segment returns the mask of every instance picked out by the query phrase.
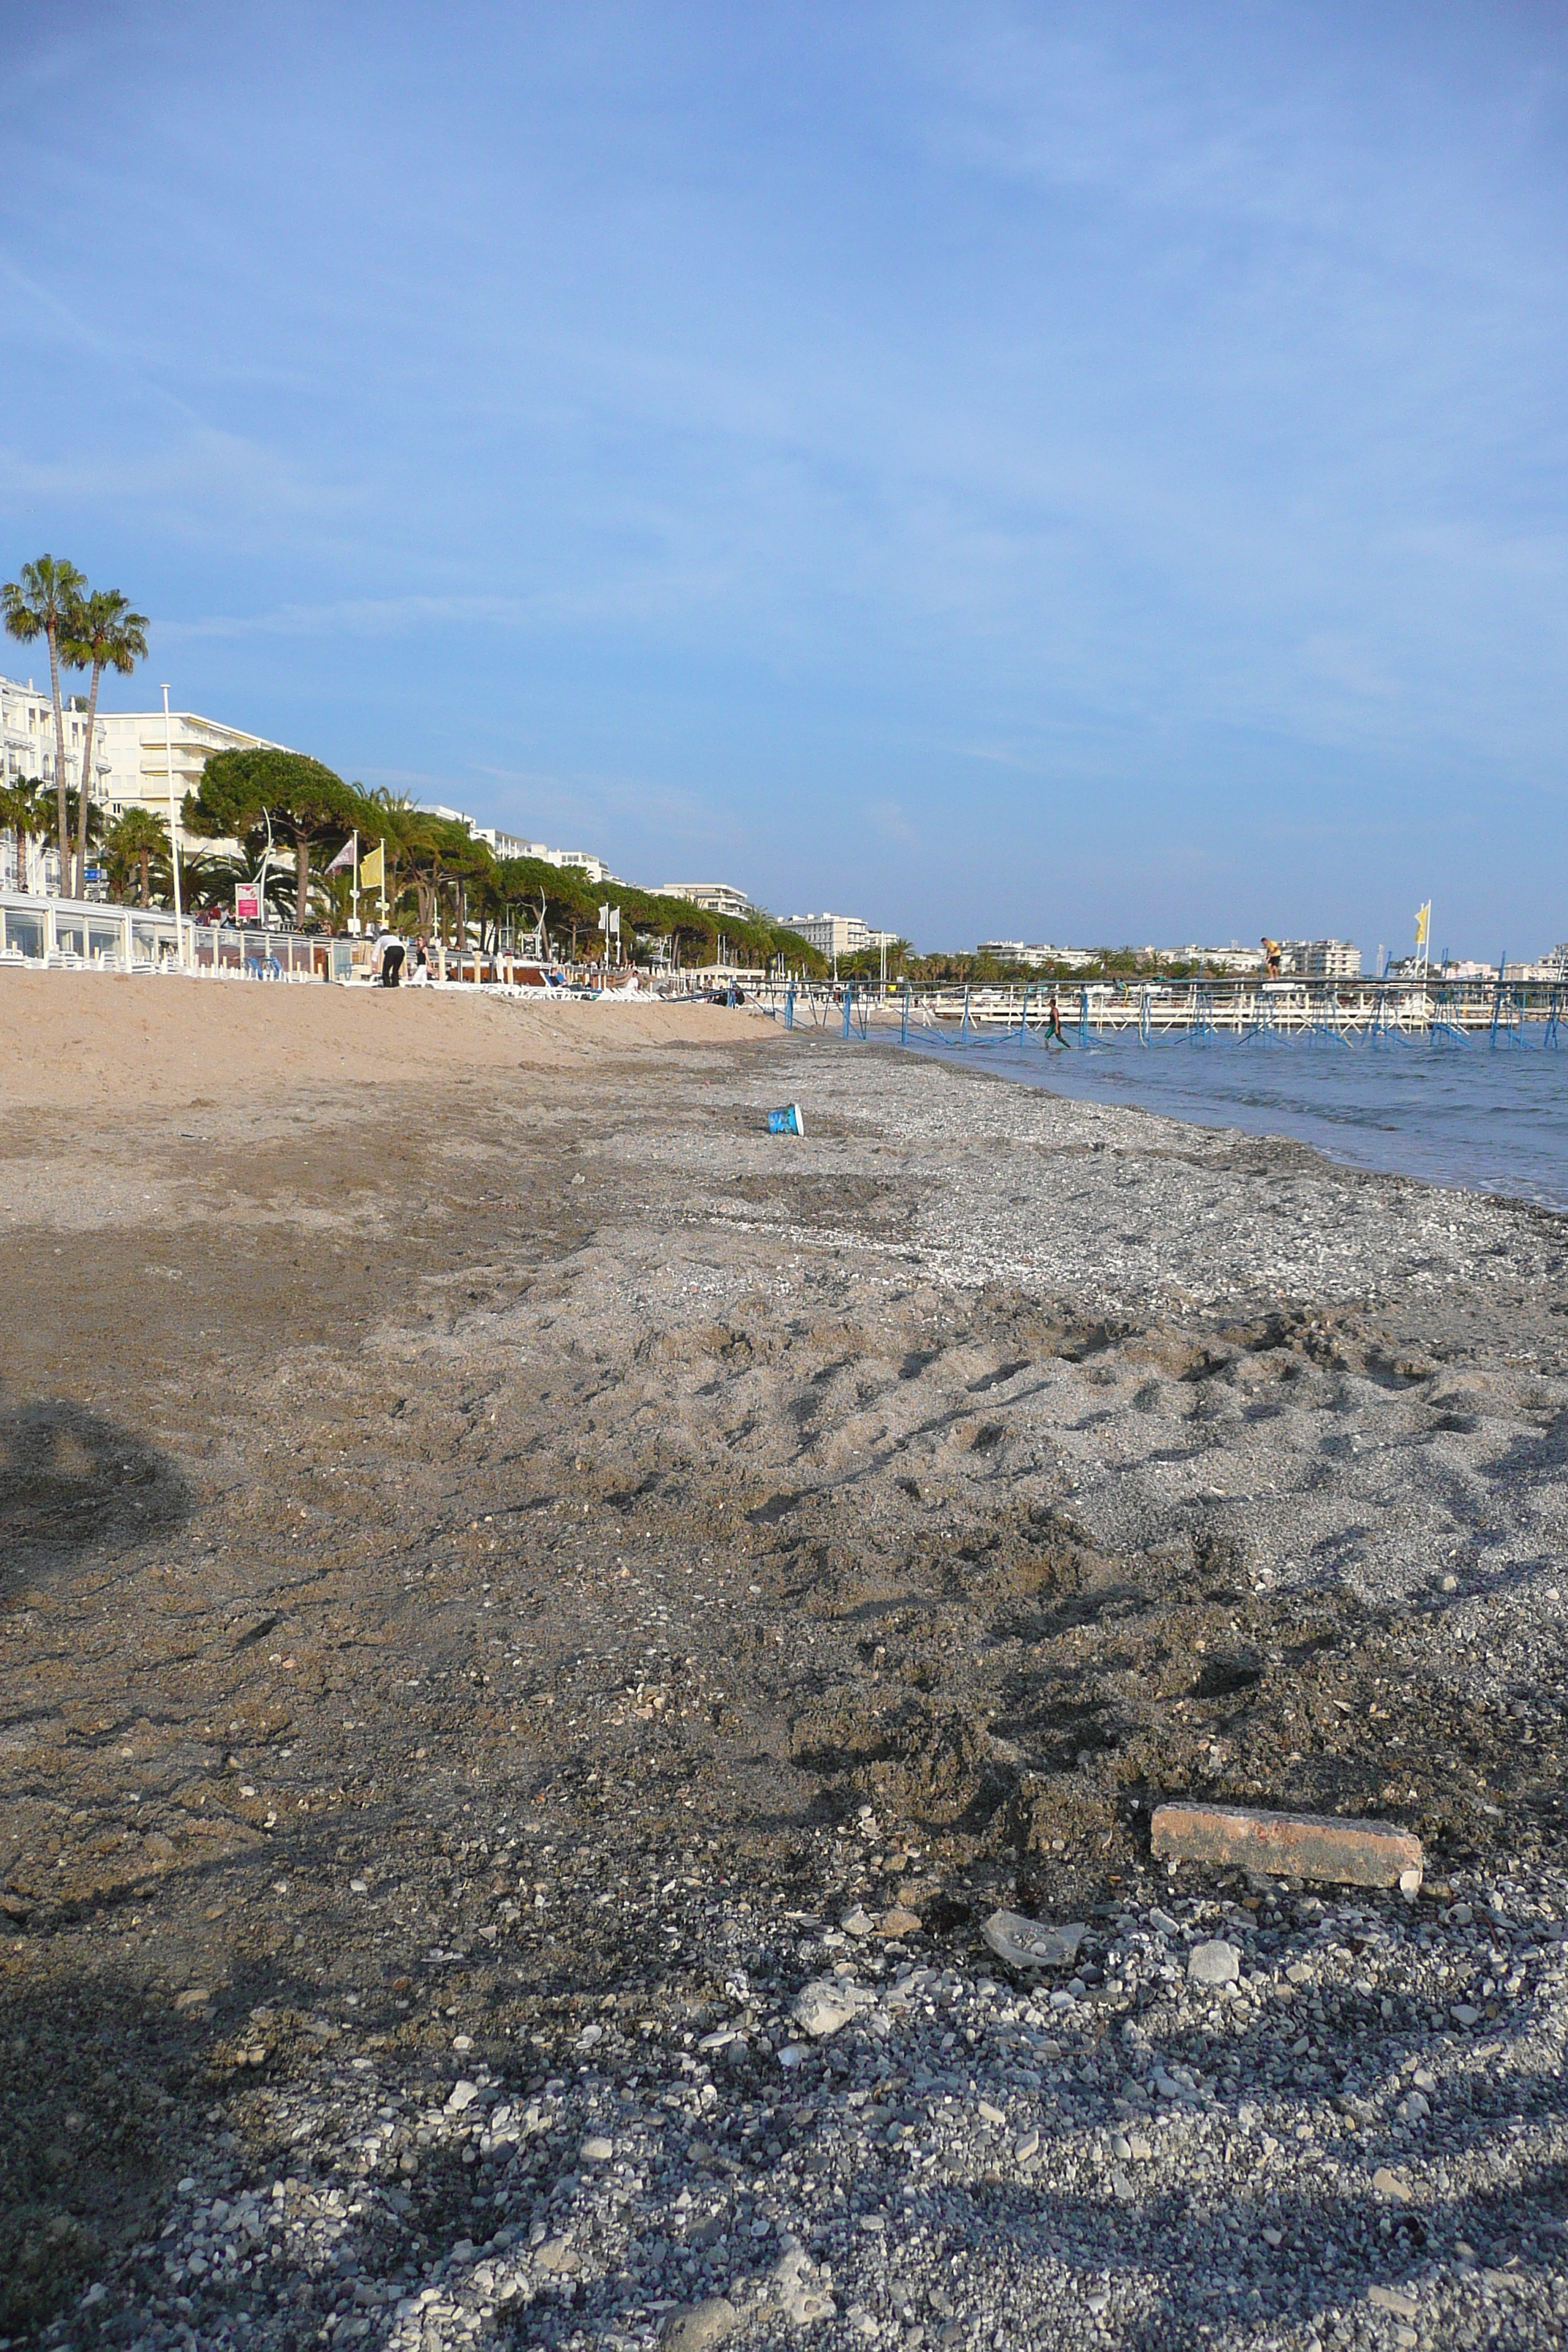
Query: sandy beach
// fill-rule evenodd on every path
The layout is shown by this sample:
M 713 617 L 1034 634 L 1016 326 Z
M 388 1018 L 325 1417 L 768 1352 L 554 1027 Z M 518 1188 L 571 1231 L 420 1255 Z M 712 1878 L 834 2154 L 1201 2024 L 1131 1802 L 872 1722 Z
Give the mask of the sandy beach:
M 0 1501 L 0 1992 L 11 2059 L 0 2088 L 0 2336 L 155 2345 L 741 2344 L 1550 2344 L 1563 2327 L 1563 1633 L 1568 1550 L 1568 1229 L 1543 1211 L 1331 1167 L 1302 1148 L 1087 1105 L 718 1010 L 0 973 L 6 1348 Z M 1193 1791 L 1285 1810 L 1383 1815 L 1423 1837 L 1427 1884 L 1415 1901 L 1151 1863 L 1150 1807 Z M 998 1906 L 1083 1927 L 1073 1960 L 1043 1980 L 1010 1974 L 981 1937 Z M 819 2037 L 793 2011 L 806 1983 L 837 1978 L 846 2021 Z M 1189 1973 L 1191 1950 L 1219 1937 L 1241 1955 L 1223 1998 Z M 805 1139 L 770 1139 L 766 1108 L 795 1098 Z

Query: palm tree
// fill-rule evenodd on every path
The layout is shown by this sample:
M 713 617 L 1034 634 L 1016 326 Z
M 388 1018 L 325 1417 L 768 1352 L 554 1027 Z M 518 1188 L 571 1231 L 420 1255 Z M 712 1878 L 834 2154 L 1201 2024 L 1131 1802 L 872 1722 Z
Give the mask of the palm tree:
M 90 798 L 91 756 L 100 683 L 104 667 L 110 667 L 126 677 L 147 654 L 147 616 L 132 610 L 128 600 L 118 589 L 79 593 L 68 609 L 60 642 L 61 657 L 70 668 L 90 668 L 91 677 L 85 728 L 76 854 L 76 897 L 86 895 L 87 811 Z
M 133 805 L 126 809 L 111 826 L 106 841 L 110 887 L 123 904 L 123 893 L 133 870 L 139 874 L 140 903 L 144 909 L 151 906 L 151 869 L 153 859 L 167 866 L 171 856 L 167 821 L 145 807 Z
M 47 838 L 48 814 L 44 785 L 38 779 L 18 779 L 0 789 L 0 827 L 13 832 L 16 839 L 18 890 L 26 891 L 27 843 L 31 838 Z
M 233 911 L 236 885 L 253 879 L 247 859 L 204 850 L 186 845 L 180 851 L 182 898 L 185 911 L 191 915 Z M 165 877 L 159 876 L 159 889 L 163 890 Z
M 104 814 L 100 803 L 89 801 L 82 808 L 82 796 L 77 787 L 71 785 L 67 792 L 67 820 L 68 842 L 80 831 L 85 835 L 82 860 L 82 871 L 79 877 L 81 891 L 86 892 L 86 840 L 95 845 L 101 841 L 104 830 Z
M 48 649 L 57 750 L 55 776 L 61 894 L 69 895 L 70 863 L 64 724 L 59 679 L 62 637 L 71 608 L 88 594 L 87 578 L 71 563 L 47 554 L 22 567 L 19 581 L 5 583 L 0 592 L 5 631 L 24 644 L 44 635 Z

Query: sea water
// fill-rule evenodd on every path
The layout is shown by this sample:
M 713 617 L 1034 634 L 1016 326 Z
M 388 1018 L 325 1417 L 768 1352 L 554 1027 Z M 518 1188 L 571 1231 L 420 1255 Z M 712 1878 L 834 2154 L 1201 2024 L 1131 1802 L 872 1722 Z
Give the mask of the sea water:
M 1082 1041 L 1070 1030 L 1068 1046 L 1048 1048 L 1033 1035 L 957 1046 L 952 1039 L 910 1032 L 908 1047 L 1083 1099 L 1133 1105 L 1193 1122 L 1296 1138 L 1339 1161 L 1568 1210 L 1568 1046 L 1491 1045 L 1485 1036 L 1457 1043 L 1163 1037 L 1143 1046 L 1132 1034 Z

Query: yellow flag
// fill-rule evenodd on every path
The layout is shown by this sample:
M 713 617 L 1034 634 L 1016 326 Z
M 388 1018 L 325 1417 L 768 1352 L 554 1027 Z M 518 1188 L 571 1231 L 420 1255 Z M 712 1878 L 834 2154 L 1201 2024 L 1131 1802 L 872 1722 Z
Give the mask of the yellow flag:
M 1415 940 L 1417 947 L 1424 945 L 1427 940 L 1431 905 L 1428 900 L 1417 909 L 1415 919 Z
M 384 852 L 382 845 L 360 859 L 359 877 L 361 889 L 384 889 Z

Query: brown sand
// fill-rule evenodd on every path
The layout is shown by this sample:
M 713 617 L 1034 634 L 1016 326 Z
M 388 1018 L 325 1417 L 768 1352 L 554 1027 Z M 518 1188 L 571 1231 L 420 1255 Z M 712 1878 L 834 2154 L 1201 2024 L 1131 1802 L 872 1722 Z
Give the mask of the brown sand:
M 734 1016 L 711 1006 L 578 1000 L 552 1003 L 495 998 L 486 992 L 247 982 L 7 971 L 0 974 L 0 1097 L 16 1108 L 68 1111 L 102 1107 L 144 1113 L 151 1105 L 224 1100 L 295 1087 L 406 1084 L 468 1070 L 561 1069 L 655 1045 L 713 1043 L 734 1035 Z

